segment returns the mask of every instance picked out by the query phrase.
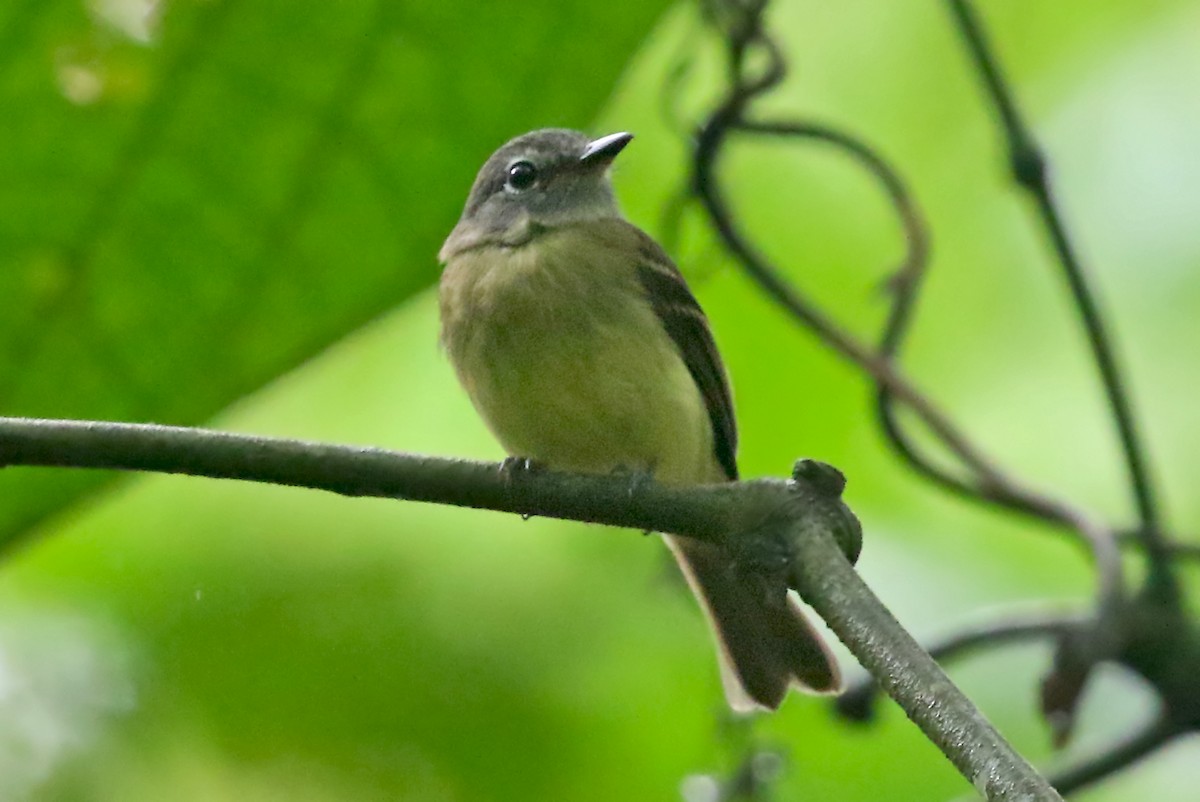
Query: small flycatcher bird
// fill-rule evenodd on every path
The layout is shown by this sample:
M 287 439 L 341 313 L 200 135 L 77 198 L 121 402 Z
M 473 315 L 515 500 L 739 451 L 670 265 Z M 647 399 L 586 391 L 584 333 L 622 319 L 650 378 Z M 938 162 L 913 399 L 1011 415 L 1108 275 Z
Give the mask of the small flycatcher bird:
M 706 318 L 677 268 L 656 241 L 621 216 L 608 175 L 611 162 L 633 137 L 621 132 L 594 140 L 575 130 L 543 129 L 516 137 L 493 154 L 478 173 L 461 218 L 439 252 L 445 267 L 440 283 L 441 341 L 475 407 L 508 453 L 560 470 L 599 474 L 621 471 L 650 474 L 663 483 L 692 484 L 735 481 L 737 436 L 729 384 Z M 841 684 L 836 662 L 793 598 L 763 598 L 758 583 L 744 581 L 730 556 L 717 544 L 666 535 L 667 542 L 710 621 L 716 636 L 726 696 L 734 710 L 777 709 L 792 684 L 816 693 L 836 691 Z

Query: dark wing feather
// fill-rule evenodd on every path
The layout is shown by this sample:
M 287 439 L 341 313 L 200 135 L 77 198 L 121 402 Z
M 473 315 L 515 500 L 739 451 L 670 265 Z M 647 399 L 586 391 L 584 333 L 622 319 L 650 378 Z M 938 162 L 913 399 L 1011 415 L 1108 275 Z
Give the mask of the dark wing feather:
M 659 245 L 645 233 L 637 229 L 640 261 L 636 272 L 655 312 L 678 349 L 705 402 L 713 431 L 715 455 L 730 481 L 738 478 L 736 459 L 737 436 L 730 387 L 706 317 L 678 269 Z

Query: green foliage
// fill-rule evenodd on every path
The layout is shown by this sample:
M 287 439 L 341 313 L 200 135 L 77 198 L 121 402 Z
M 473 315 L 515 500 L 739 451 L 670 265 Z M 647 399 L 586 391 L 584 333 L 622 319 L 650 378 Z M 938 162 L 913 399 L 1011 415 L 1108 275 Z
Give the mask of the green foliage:
M 447 4 L 414 2 L 184 2 L 164 4 L 160 34 L 143 44 L 145 3 L 95 0 L 89 13 L 73 2 L 16 2 L 0 13 L 0 102 L 6 121 L 0 131 L 0 283 L 0 409 L 5 414 L 197 423 L 436 280 L 436 249 L 459 208 L 475 169 L 497 142 L 540 124 L 586 125 L 662 4 L 539 3 L 515 13 L 503 4 L 479 4 L 466 13 Z M 0 479 L 0 541 L 7 540 L 98 481 L 98 477 L 12 472 Z
M 170 4 L 149 48 L 104 21 L 126 5 L 22 2 L 0 5 L 0 413 L 156 420 L 487 458 L 500 457 L 435 348 L 434 255 L 481 160 L 510 134 L 552 123 L 637 132 L 615 178 L 629 215 L 666 240 L 661 209 L 684 176 L 685 148 L 661 115 L 663 74 L 681 73 L 671 103 L 690 119 L 713 97 L 721 65 L 690 9 L 676 9 L 648 35 L 658 4 L 522 4 L 186 2 Z M 686 774 L 732 767 L 738 740 L 722 722 L 719 684 L 703 624 L 650 538 L 546 521 L 179 478 L 141 479 L 50 522 L 99 477 L 9 468 L 0 478 L 0 532 L 38 534 L 0 573 L 0 689 L 0 768 L 0 797 L 109 802 L 144 799 L 359 800 L 672 799 Z M 939 4 L 781 2 L 774 13 L 795 69 L 774 110 L 846 125 L 896 163 L 932 223 L 935 258 L 905 367 L 1007 466 L 1119 520 L 1129 519 L 1120 466 L 1079 333 L 1037 228 L 1004 175 L 994 125 Z M 1199 198 L 1192 132 L 1200 128 L 1200 16 L 1187 1 L 1021 1 L 980 5 L 1055 167 L 1056 185 L 1113 320 L 1175 525 L 1196 530 L 1200 512 L 1189 485 L 1200 424 L 1194 413 Z M 898 467 L 876 432 L 866 382 L 761 299 L 689 213 L 673 248 L 709 313 L 734 380 L 746 475 L 783 474 L 798 455 L 833 461 L 849 474 L 848 497 L 867 525 L 862 572 L 919 635 L 946 629 L 980 606 L 1028 598 L 1087 599 L 1091 575 L 1074 550 L 1045 531 L 943 498 Z M 869 338 L 885 309 L 876 288 L 902 252 L 897 228 L 875 185 L 846 159 L 822 147 L 745 143 L 721 167 L 742 222 L 791 276 Z M 821 702 L 793 697 L 756 735 L 788 756 L 777 798 L 928 800 L 964 793 L 963 781 L 890 705 L 871 730 L 834 723 Z M 1052 758 L 1033 704 L 1045 650 L 1028 648 L 965 664 L 952 672 L 1025 753 L 1044 764 Z M 1143 691 L 1123 678 L 1104 677 L 1083 711 L 1077 757 L 1117 737 L 1151 708 Z M 1197 770 L 1165 759 L 1087 795 L 1087 800 L 1184 799 Z M 248 395 L 345 335 L 310 363 Z

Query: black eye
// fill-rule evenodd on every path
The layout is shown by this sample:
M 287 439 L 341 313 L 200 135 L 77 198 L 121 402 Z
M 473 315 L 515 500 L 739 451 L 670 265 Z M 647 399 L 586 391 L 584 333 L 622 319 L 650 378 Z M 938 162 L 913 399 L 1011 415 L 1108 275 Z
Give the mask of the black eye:
M 511 165 L 508 170 L 507 186 L 516 191 L 522 191 L 531 187 L 536 183 L 538 176 L 538 170 L 533 164 L 527 161 L 518 161 Z

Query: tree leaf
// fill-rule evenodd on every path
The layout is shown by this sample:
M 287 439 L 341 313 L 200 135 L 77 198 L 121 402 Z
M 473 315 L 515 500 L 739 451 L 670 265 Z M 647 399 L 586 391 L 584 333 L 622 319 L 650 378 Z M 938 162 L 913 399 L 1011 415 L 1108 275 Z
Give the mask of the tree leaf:
M 123 12 L 131 4 L 58 2 L 8 3 L 0 15 L 0 184 L 0 414 L 197 423 L 435 281 L 439 241 L 454 223 L 475 171 L 493 149 L 513 134 L 544 125 L 583 126 L 594 116 L 623 65 L 665 3 L 538 2 L 522 4 L 519 15 L 503 4 L 462 5 L 415 2 L 181 2 L 168 5 L 161 21 Z M 97 485 L 102 477 L 11 469 L 0 477 L 0 543 Z

